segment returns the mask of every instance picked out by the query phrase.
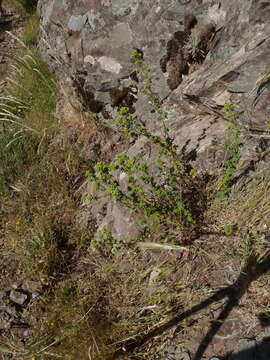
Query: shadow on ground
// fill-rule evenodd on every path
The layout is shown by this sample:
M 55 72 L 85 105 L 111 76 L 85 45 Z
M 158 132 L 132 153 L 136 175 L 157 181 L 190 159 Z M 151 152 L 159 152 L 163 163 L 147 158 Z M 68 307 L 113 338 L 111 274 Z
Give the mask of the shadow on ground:
M 241 340 L 239 343 L 239 347 L 244 349 L 237 351 L 228 357 L 227 355 L 224 359 L 231 360 L 269 360 L 270 358 L 270 338 L 266 338 L 261 341 L 263 342 L 258 343 L 257 344 L 255 340 L 245 339 Z
M 256 256 L 252 254 L 247 260 L 237 280 L 231 285 L 218 291 L 201 303 L 194 306 L 190 309 L 175 316 L 165 323 L 147 332 L 139 334 L 120 343 L 119 349 L 114 352 L 114 357 L 132 352 L 137 348 L 141 346 L 154 337 L 160 335 L 177 324 L 215 303 L 221 301 L 219 300 L 228 299 L 224 306 L 217 319 L 213 321 L 207 333 L 199 345 L 195 354 L 192 358 L 192 360 L 202 360 L 206 350 L 222 326 L 225 321 L 229 316 L 234 307 L 238 305 L 240 300 L 249 288 L 251 283 L 270 270 L 270 254 L 265 255 L 258 263 Z M 248 353 L 244 350 L 243 354 L 233 355 L 228 359 L 233 360 L 266 360 L 266 358 L 258 358 L 247 357 Z M 260 348 L 266 346 L 266 343 L 261 343 Z M 269 353 L 268 359 L 270 359 L 270 351 Z M 252 350 L 248 350 L 250 354 Z

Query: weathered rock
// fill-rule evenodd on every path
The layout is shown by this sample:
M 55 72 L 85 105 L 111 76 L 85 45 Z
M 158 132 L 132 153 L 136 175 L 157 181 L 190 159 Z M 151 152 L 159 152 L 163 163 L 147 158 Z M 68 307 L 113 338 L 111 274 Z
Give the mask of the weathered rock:
M 78 32 L 82 30 L 88 19 L 86 15 L 82 16 L 71 16 L 69 20 L 68 25 L 67 25 L 69 30 L 73 32 Z
M 267 55 L 269 28 L 267 21 L 269 6 L 262 1 L 250 1 L 245 7 L 242 1 L 238 0 L 232 4 L 229 0 L 214 5 L 211 1 L 195 1 L 183 2 L 176 0 L 170 3 L 150 0 L 146 1 L 134 0 L 129 4 L 124 1 L 82 2 L 75 7 L 71 2 L 45 1 L 39 2 L 39 11 L 46 34 L 42 34 L 47 44 L 51 45 L 50 50 L 41 42 L 44 57 L 65 77 L 68 74 L 80 77 L 81 85 L 88 96 L 91 110 L 101 111 L 102 103 L 106 108 L 105 115 L 114 119 L 115 114 L 106 104 L 115 104 L 119 101 L 111 98 L 112 89 L 124 89 L 132 83 L 133 65 L 130 59 L 130 50 L 137 48 L 143 51 L 146 64 L 153 68 L 153 86 L 162 99 L 169 94 L 166 77 L 162 74 L 170 57 L 166 53 L 171 40 L 196 26 L 206 40 L 214 30 L 214 25 L 218 30 L 211 50 L 202 66 L 182 80 L 181 72 L 186 66 L 180 51 L 174 61 L 169 62 L 170 73 L 175 73 L 175 79 L 171 74 L 168 80 L 170 88 L 174 89 L 182 82 L 175 96 L 170 97 L 169 106 L 183 107 L 181 100 L 181 93 L 204 95 L 217 101 L 222 104 L 236 94 L 241 98 L 244 93 L 249 94 L 258 79 L 262 79 L 259 97 L 256 91 L 256 107 L 249 116 L 257 126 L 264 127 L 269 114 L 267 108 L 267 91 L 262 93 L 262 87 L 267 85 L 267 77 L 262 74 L 268 69 L 269 59 Z M 207 149 L 210 145 L 211 151 L 204 151 L 203 159 L 207 163 L 206 154 L 210 154 L 209 162 L 213 165 L 212 151 L 220 151 L 207 136 L 215 137 L 215 141 L 219 143 L 224 135 L 216 136 L 214 127 L 208 131 L 202 148 Z M 200 152 L 200 145 L 197 140 L 199 131 L 193 134 L 194 128 L 205 129 L 198 121 L 193 122 L 191 136 L 176 142 L 179 147 L 183 147 L 187 141 L 193 143 L 193 151 Z M 146 112 L 142 101 L 136 104 L 137 113 L 143 117 L 145 121 L 153 123 L 153 117 Z M 181 122 L 179 114 L 175 120 L 180 128 L 186 127 L 186 122 Z M 64 61 L 61 66 L 50 55 L 54 56 Z M 160 69 L 160 57 L 163 53 L 165 58 Z M 113 121 L 105 121 L 107 125 L 113 126 Z M 196 109 L 189 109 L 195 116 Z M 229 90 L 228 97 L 222 95 Z M 70 29 L 75 34 L 69 34 Z M 200 158 L 196 163 L 200 164 Z
M 9 297 L 11 301 L 12 301 L 17 304 L 22 306 L 25 305 L 28 299 L 28 295 L 20 291 L 12 290 L 11 291 Z
M 146 96 L 141 93 L 142 78 L 134 73 L 134 65 L 130 58 L 131 51 L 136 48 L 144 54 L 144 64 L 152 69 L 152 89 L 162 101 L 167 120 L 166 124 L 177 148 L 180 156 L 200 173 L 215 175 L 220 174 L 224 160 L 228 156 L 223 145 L 228 123 L 216 110 L 227 102 L 233 101 L 238 109 L 247 110 L 240 121 L 249 135 L 244 138 L 245 143 L 241 150 L 241 158 L 236 176 L 240 178 L 255 166 L 266 167 L 269 159 L 269 154 L 261 155 L 269 144 L 263 133 L 253 133 L 258 130 L 265 131 L 269 120 L 270 80 L 269 40 L 270 26 L 269 22 L 270 4 L 262 0 L 242 0 L 215 2 L 211 0 L 170 1 L 166 0 L 123 0 L 81 1 L 75 5 L 72 1 L 40 0 L 38 5 L 43 31 L 41 36 L 40 47 L 44 58 L 58 74 L 67 88 L 71 87 L 71 77 L 75 82 L 85 107 L 99 114 L 99 120 L 115 130 L 119 129 L 113 120 L 117 114 L 117 108 L 123 105 L 134 107 L 134 115 L 156 135 L 162 134 L 162 125 L 159 121 L 154 107 Z M 131 214 L 119 206 L 109 201 L 108 197 L 103 197 L 100 201 L 86 208 L 97 221 L 98 230 L 108 226 L 116 236 L 131 239 L 136 237 L 140 233 Z M 194 63 L 189 66 L 190 58 L 185 54 L 187 36 L 197 31 L 204 52 L 203 63 Z M 140 137 L 129 149 L 129 156 L 141 152 L 150 167 L 156 156 L 149 155 Z M 127 89 L 138 88 L 137 102 L 132 103 Z M 92 148 L 88 153 L 91 160 L 96 161 L 99 153 Z M 203 101 L 207 106 L 192 103 L 190 99 L 195 95 Z M 191 96 L 184 99 L 184 93 Z
M 191 359 L 189 353 L 180 349 L 176 347 L 170 346 L 164 353 L 164 357 L 161 359 L 166 360 L 189 360 Z
M 98 224 L 97 233 L 105 229 L 111 232 L 113 237 L 118 240 L 128 241 L 135 240 L 139 237 L 142 230 L 138 224 L 138 220 L 136 216 L 131 212 L 114 202 L 111 203 L 109 202 L 106 208 L 105 216 L 102 219 L 102 214 L 100 218 L 100 223 Z M 95 210 L 96 206 L 94 202 L 91 213 L 95 214 Z

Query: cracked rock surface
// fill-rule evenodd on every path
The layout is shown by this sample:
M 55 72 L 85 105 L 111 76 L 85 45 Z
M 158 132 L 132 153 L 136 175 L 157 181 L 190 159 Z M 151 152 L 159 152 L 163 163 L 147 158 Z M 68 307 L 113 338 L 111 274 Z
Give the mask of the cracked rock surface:
M 80 88 L 86 107 L 97 114 L 99 121 L 108 127 L 118 130 L 113 120 L 122 104 L 129 105 L 131 98 L 135 116 L 155 134 L 162 134 L 162 127 L 149 100 L 140 91 L 142 80 L 136 78 L 130 54 L 133 49 L 137 49 L 143 53 L 145 65 L 152 68 L 153 91 L 162 99 L 162 109 L 167 115 L 166 124 L 180 155 L 199 172 L 214 176 L 220 174 L 227 155 L 223 143 L 227 135 L 228 123 L 220 110 L 226 102 L 233 102 L 238 110 L 246 110 L 240 121 L 243 129 L 244 145 L 241 149 L 239 167 L 235 176 L 239 179 L 257 168 L 264 169 L 269 162 L 270 138 L 266 136 L 270 112 L 269 102 L 270 98 L 269 72 L 270 66 L 269 50 L 270 46 L 270 3 L 262 0 L 225 0 L 221 1 L 203 0 L 182 1 L 178 0 L 83 0 L 76 2 L 69 0 L 40 0 L 38 6 L 43 30 L 40 41 L 40 48 L 44 58 L 58 75 L 72 101 L 76 88 Z M 125 210 L 104 197 L 96 204 L 88 205 L 84 202 L 83 217 L 95 218 L 99 229 L 108 228 L 116 235 L 133 240 L 138 234 L 138 229 L 133 222 L 134 218 Z M 200 29 L 202 51 L 207 51 L 202 61 L 193 62 L 184 52 L 187 38 L 195 29 Z M 156 156 L 146 139 L 140 137 L 126 150 L 130 156 L 142 154 L 149 165 L 153 164 Z M 81 186 L 81 193 L 89 194 L 89 184 Z M 173 56 L 167 51 L 177 45 Z M 172 72 L 176 74 L 174 84 L 171 76 Z M 137 89 L 131 94 L 127 89 Z

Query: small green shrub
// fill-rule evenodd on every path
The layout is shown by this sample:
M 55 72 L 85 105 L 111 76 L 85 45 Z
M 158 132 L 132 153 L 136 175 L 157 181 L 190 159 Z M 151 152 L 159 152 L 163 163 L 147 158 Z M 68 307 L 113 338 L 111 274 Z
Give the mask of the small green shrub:
M 146 218 L 159 218 L 160 223 L 164 221 L 171 223 L 181 223 L 186 220 L 191 223 L 196 224 L 189 209 L 184 205 L 181 193 L 181 176 L 178 172 L 178 169 L 173 167 L 172 163 L 160 158 L 158 158 L 157 165 L 164 179 L 164 184 L 158 184 L 151 173 L 147 164 L 141 160 L 139 156 L 136 158 L 131 158 L 125 154 L 121 154 L 117 156 L 115 161 L 108 165 L 102 162 L 97 163 L 93 170 L 87 173 L 88 179 L 94 182 L 97 190 L 104 190 L 111 195 L 113 199 L 120 202 L 125 206 L 137 213 L 144 214 Z M 121 190 L 120 185 L 114 176 L 115 171 L 120 171 L 128 175 L 128 187 L 126 192 Z
M 65 264 L 65 253 L 62 248 L 63 239 L 56 224 L 44 224 L 44 229 L 33 230 L 32 234 L 26 234 L 26 236 L 29 236 L 29 241 L 26 237 L 24 246 L 25 256 L 25 265 L 28 269 L 29 273 L 38 280 L 47 281 L 51 276 L 55 276 L 64 268 Z M 42 223 L 38 224 L 34 224 L 41 228 L 43 224 Z
M 104 230 L 100 231 L 96 239 L 91 240 L 91 250 L 94 252 L 101 252 L 105 250 L 105 249 L 109 249 L 113 255 L 114 254 L 119 250 L 119 249 L 123 247 L 124 243 L 120 241 L 113 237 L 112 233 L 107 230 L 108 229 L 102 229 Z
M 174 235 L 179 229 L 187 225 L 195 226 L 196 220 L 182 196 L 183 188 L 188 188 L 192 183 L 197 172 L 191 171 L 189 176 L 185 174 L 184 167 L 177 153 L 177 149 L 169 135 L 169 130 L 166 125 L 167 113 L 162 110 L 162 103 L 159 98 L 152 90 L 152 78 L 151 69 L 145 67 L 142 52 L 135 50 L 131 53 L 131 58 L 135 64 L 136 72 L 142 79 L 141 91 L 148 99 L 155 110 L 157 120 L 161 122 L 163 131 L 162 135 L 155 135 L 144 125 L 137 120 L 129 107 L 121 107 L 115 120 L 126 135 L 134 139 L 140 136 L 146 137 L 157 150 L 158 156 L 156 160 L 157 170 L 163 180 L 160 184 L 140 154 L 132 158 L 125 154 L 119 154 L 109 166 L 102 162 L 97 163 L 92 170 L 86 174 L 89 181 L 95 184 L 95 192 L 89 195 L 89 200 L 96 200 L 96 192 L 104 191 L 114 199 L 141 217 L 140 224 L 144 231 L 145 236 L 155 232 L 159 232 L 159 242 L 169 241 L 176 244 L 177 240 Z M 91 243 L 95 250 L 103 248 L 106 244 L 114 250 L 119 246 L 107 232 Z M 123 190 L 115 174 L 120 172 L 127 175 L 127 189 Z
M 181 162 L 178 158 L 175 147 L 171 139 L 168 135 L 165 137 L 154 135 L 144 126 L 138 123 L 133 117 L 128 108 L 121 108 L 116 121 L 128 136 L 135 138 L 141 135 L 147 137 L 158 150 L 159 156 L 156 160 L 156 165 L 162 179 L 162 184 L 158 183 L 151 171 L 148 165 L 140 154 L 132 158 L 125 154 L 118 154 L 115 159 L 109 166 L 102 162 L 97 163 L 92 170 L 87 173 L 88 180 L 94 183 L 96 188 L 95 192 L 104 191 L 121 204 L 142 217 L 141 225 L 144 230 L 145 235 L 154 232 L 158 229 L 160 241 L 169 241 L 173 243 L 178 243 L 172 233 L 187 224 L 195 226 L 196 220 L 193 216 L 191 211 L 185 203 L 182 194 L 182 189 L 190 184 L 192 180 L 189 176 L 183 174 L 183 168 Z M 127 189 L 123 190 L 114 173 L 121 172 L 127 175 Z M 89 199 L 96 199 L 95 193 L 89 195 Z M 101 241 L 103 247 L 103 243 L 111 244 L 113 241 Z M 170 226 L 172 230 L 162 230 Z M 96 241 L 94 247 L 97 248 Z

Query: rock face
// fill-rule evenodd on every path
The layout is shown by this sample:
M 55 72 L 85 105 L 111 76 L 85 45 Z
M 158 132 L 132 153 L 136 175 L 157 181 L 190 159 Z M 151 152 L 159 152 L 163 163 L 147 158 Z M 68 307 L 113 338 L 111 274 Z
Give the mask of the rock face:
M 100 121 L 112 128 L 117 128 L 113 120 L 119 106 L 131 103 L 134 108 L 135 114 L 153 133 L 160 134 L 162 127 L 149 101 L 140 91 L 141 81 L 134 72 L 134 65 L 130 58 L 131 51 L 136 49 L 144 56 L 144 64 L 152 68 L 152 90 L 162 99 L 163 109 L 167 115 L 167 126 L 182 157 L 200 172 L 205 172 L 211 175 L 218 175 L 226 155 L 223 144 L 228 124 L 219 109 L 226 103 L 232 101 L 240 109 L 244 109 L 245 113 L 241 119 L 244 131 L 244 145 L 241 150 L 240 168 L 237 174 L 239 176 L 252 170 L 262 159 L 267 163 L 267 156 L 265 152 L 269 145 L 269 139 L 264 132 L 269 124 L 270 106 L 270 59 L 269 55 L 270 45 L 270 2 L 261 0 L 226 0 L 220 1 L 202 0 L 81 0 L 76 2 L 69 0 L 40 0 L 38 6 L 42 27 L 40 47 L 44 58 L 59 76 L 67 90 L 76 84 L 86 107 L 97 114 Z M 119 215 L 119 208 L 107 203 L 107 213 L 99 211 L 92 207 L 86 209 L 99 217 L 98 222 L 103 228 L 105 224 L 111 224 L 112 230 Z M 145 142 L 140 139 L 129 148 L 129 154 L 145 153 Z M 118 223 L 117 232 L 130 238 L 134 237 L 129 228 Z M 149 155 L 146 162 L 151 163 L 154 159 Z M 137 92 L 129 93 L 134 87 Z

